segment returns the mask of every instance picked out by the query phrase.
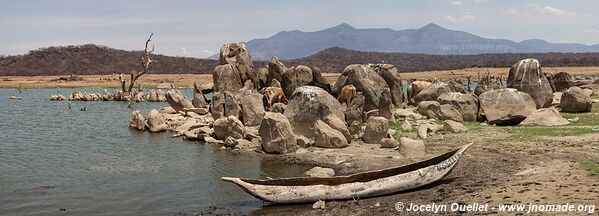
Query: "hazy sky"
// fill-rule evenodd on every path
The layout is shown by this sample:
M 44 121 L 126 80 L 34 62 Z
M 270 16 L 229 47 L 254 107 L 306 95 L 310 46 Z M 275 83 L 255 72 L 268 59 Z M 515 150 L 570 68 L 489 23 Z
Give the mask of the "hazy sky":
M 246 1 L 219 0 L 215 1 L 117 0 L 92 1 L 82 0 L 62 0 L 32 1 L 0 0 L 0 55 L 23 54 L 30 50 L 50 46 L 93 43 L 126 50 L 141 50 L 146 37 L 153 30 L 156 52 L 167 55 L 205 57 L 218 50 L 222 43 L 245 41 L 257 38 L 265 38 L 284 30 L 316 31 L 343 23 L 347 23 L 357 28 L 390 28 L 395 29 L 418 28 L 432 22 L 450 29 L 465 31 L 485 37 L 508 39 L 518 41 L 526 39 L 539 38 L 554 42 L 572 42 L 588 44 L 599 44 L 599 2 L 591 0 L 570 1 L 562 0 L 536 1 L 520 0 L 418 0 L 409 1 L 387 0 L 348 1 L 334 0 L 316 0 L 288 1 L 280 0 Z

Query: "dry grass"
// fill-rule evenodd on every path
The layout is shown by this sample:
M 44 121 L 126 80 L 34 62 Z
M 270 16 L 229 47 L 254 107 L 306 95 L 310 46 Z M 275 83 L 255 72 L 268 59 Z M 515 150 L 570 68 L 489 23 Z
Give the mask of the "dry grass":
M 61 77 L 59 76 L 18 76 L 12 77 L 13 81 L 0 81 L 0 88 L 54 88 L 58 87 L 65 88 L 94 87 L 100 87 L 104 88 L 115 87 L 120 87 L 118 80 L 118 74 L 112 75 L 82 75 L 85 81 L 60 82 L 51 80 Z M 191 87 L 194 82 L 204 83 L 208 83 L 212 82 L 212 74 L 148 74 L 141 77 L 138 81 L 145 87 L 154 87 L 163 82 L 173 83 L 178 87 Z M 486 72 L 485 68 L 468 68 L 457 70 L 429 71 L 401 73 L 402 80 L 417 79 L 421 80 L 435 78 L 445 80 L 453 78 L 458 79 L 464 79 L 468 77 L 476 79 L 478 74 L 484 75 Z M 547 67 L 542 69 L 547 73 L 554 73 L 564 71 L 573 75 L 594 76 L 599 75 L 599 67 Z M 501 76 L 507 79 L 509 68 L 490 68 L 488 69 L 494 76 Z M 323 75 L 328 82 L 334 83 L 339 74 L 325 73 Z

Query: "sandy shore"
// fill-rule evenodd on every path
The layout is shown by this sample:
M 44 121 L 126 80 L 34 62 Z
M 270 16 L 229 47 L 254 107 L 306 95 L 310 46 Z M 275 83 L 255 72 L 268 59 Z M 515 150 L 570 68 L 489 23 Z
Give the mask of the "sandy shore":
M 112 75 L 82 75 L 83 81 L 56 81 L 58 78 L 67 76 L 16 76 L 10 77 L 13 81 L 0 81 L 0 88 L 73 88 L 86 87 L 117 88 L 121 86 L 118 80 L 118 74 Z M 161 83 L 172 83 L 179 87 L 191 87 L 194 82 L 204 83 L 208 83 L 212 82 L 212 74 L 148 74 L 141 77 L 139 80 L 143 87 L 151 88 L 156 86 Z M 431 71 L 400 73 L 403 80 L 418 79 L 428 79 L 437 78 L 443 80 L 454 78 L 457 79 L 465 79 L 469 77 L 475 79 L 480 75 L 486 74 L 487 69 L 481 68 L 468 68 L 457 70 Z M 599 67 L 547 67 L 542 69 L 547 73 L 554 73 L 564 71 L 568 72 L 573 75 L 592 76 L 599 76 Z M 509 72 L 509 68 L 489 68 L 488 71 L 495 76 L 501 76 L 506 79 Z M 338 74 L 324 73 L 326 80 L 332 83 L 335 81 Z

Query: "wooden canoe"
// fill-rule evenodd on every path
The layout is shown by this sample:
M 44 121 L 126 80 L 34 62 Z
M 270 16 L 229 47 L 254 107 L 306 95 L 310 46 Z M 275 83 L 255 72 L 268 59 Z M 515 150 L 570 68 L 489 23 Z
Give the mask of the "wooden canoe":
M 234 183 L 250 194 L 259 199 L 276 203 L 309 203 L 321 200 L 340 200 L 365 198 L 386 195 L 416 188 L 433 183 L 441 179 L 451 171 L 461 157 L 463 153 L 472 143 L 470 143 L 457 149 L 427 160 L 407 165 L 353 174 L 354 175 L 319 178 L 308 177 L 288 178 L 261 180 L 226 177 L 220 178 L 224 181 Z

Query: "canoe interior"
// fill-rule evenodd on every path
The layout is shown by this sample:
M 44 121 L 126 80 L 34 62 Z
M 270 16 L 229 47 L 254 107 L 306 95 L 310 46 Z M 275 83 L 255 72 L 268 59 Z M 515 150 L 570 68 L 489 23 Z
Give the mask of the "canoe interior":
M 328 177 L 320 178 L 308 177 L 286 178 L 266 180 L 244 179 L 240 179 L 243 181 L 251 184 L 264 185 L 289 186 L 327 185 L 338 185 L 353 182 L 365 182 L 409 172 L 440 163 L 445 160 L 451 157 L 459 151 L 459 148 L 439 156 L 423 161 L 403 166 L 396 167 L 380 170 L 369 171 L 347 176 Z

